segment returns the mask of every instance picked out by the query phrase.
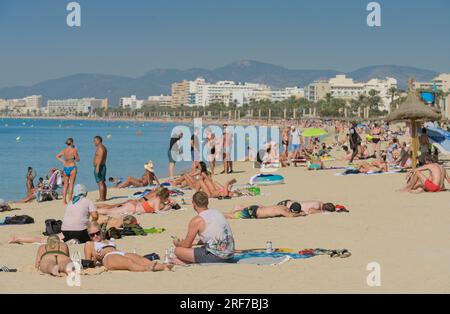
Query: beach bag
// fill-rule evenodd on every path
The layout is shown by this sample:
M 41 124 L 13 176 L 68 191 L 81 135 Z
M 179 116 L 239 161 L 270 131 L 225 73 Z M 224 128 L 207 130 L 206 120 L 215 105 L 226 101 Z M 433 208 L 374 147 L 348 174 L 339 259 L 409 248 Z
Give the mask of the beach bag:
M 122 236 L 134 236 L 141 235 L 146 236 L 147 234 L 143 228 L 140 225 L 136 224 L 123 224 L 123 228 L 121 232 Z
M 45 219 L 45 232 L 43 232 L 43 235 L 47 236 L 61 233 L 62 221 L 60 220 L 51 219 L 47 219 L 46 221 Z
M 4 221 L 4 224 L 15 225 L 30 224 L 34 223 L 34 219 L 31 217 L 27 215 L 15 215 L 17 216 L 10 217 L 6 217 Z

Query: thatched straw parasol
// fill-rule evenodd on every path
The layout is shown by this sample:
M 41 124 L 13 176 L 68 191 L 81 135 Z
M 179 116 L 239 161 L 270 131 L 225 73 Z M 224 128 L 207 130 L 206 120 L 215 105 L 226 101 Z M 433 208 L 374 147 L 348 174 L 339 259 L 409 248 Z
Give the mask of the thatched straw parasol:
M 414 84 L 415 78 L 409 78 L 409 87 L 408 94 L 407 98 L 404 103 L 400 105 L 398 109 L 392 112 L 388 115 L 386 119 L 388 122 L 401 121 L 410 121 L 411 125 L 412 147 L 412 154 L 413 168 L 415 168 L 417 163 L 418 142 L 417 129 L 417 122 L 433 121 L 440 120 L 442 116 L 440 112 L 424 104 L 419 98 L 417 94 L 414 90 Z

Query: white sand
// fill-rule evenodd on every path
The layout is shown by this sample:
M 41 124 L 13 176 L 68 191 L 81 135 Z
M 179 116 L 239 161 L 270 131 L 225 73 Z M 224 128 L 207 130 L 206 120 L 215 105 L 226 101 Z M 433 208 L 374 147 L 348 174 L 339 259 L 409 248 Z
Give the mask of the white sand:
M 346 259 L 333 259 L 323 256 L 300 260 L 293 260 L 278 266 L 237 265 L 176 267 L 174 272 L 146 273 L 110 272 L 89 276 L 81 276 L 81 287 L 69 287 L 63 278 L 54 278 L 29 271 L 34 262 L 37 245 L 30 244 L 18 245 L 6 244 L 12 234 L 39 236 L 44 229 L 44 220 L 48 218 L 62 219 L 64 208 L 61 201 L 25 204 L 21 212 L 0 213 L 0 220 L 8 215 L 27 214 L 35 218 L 35 224 L 23 226 L 0 226 L 0 264 L 19 268 L 19 273 L 0 273 L 0 293 L 23 292 L 41 293 L 48 292 L 75 293 L 109 292 L 178 293 L 253 293 L 350 292 L 372 293 L 391 292 L 450 292 L 450 251 L 447 246 L 450 236 L 450 222 L 449 193 L 413 195 L 396 192 L 404 183 L 404 174 L 367 176 L 361 175 L 339 177 L 332 175 L 340 170 L 312 172 L 302 167 L 289 167 L 278 172 L 285 176 L 287 184 L 262 188 L 263 195 L 229 200 L 211 200 L 211 207 L 227 212 L 236 205 L 269 204 L 285 199 L 330 201 L 345 205 L 351 212 L 347 214 L 314 215 L 305 218 L 256 220 L 232 220 L 231 224 L 238 249 L 264 247 L 267 240 L 271 240 L 275 247 L 286 247 L 298 250 L 308 248 L 349 249 L 353 255 Z M 137 216 L 143 227 L 163 227 L 167 229 L 165 233 L 138 237 L 127 237 L 118 241 L 120 249 L 132 252 L 135 247 L 139 254 L 158 252 L 163 258 L 165 249 L 171 246 L 171 235 L 184 237 L 188 220 L 195 215 L 189 204 L 186 210 L 163 215 L 149 214 Z M 365 269 L 369 262 L 378 262 L 381 266 L 381 287 L 369 287 L 365 281 L 369 272 Z M 238 183 L 245 183 L 256 172 L 249 163 L 236 163 Z M 126 196 L 133 191 L 112 189 L 108 196 Z M 82 246 L 73 245 L 69 249 L 82 251 Z M 343 165 L 343 162 L 326 162 L 327 165 Z M 87 196 L 95 200 L 98 193 L 92 192 Z M 226 178 L 222 175 L 217 177 L 221 183 Z M 184 198 L 190 202 L 190 191 Z

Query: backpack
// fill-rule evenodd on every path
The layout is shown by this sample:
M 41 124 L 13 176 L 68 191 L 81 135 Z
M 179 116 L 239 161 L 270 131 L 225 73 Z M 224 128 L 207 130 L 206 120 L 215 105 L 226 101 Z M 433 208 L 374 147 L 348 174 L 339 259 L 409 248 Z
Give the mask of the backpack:
M 29 224 L 30 224 L 34 223 L 34 219 L 31 217 L 27 215 L 15 215 L 17 216 L 10 217 L 6 217 L 4 221 L 4 224 L 16 225 Z
M 123 228 L 121 232 L 122 236 L 135 236 L 139 235 L 146 236 L 147 234 L 141 226 L 136 224 L 123 224 Z
M 45 219 L 45 232 L 43 232 L 43 235 L 47 236 L 61 233 L 62 221 L 60 220 L 51 219 L 47 219 L 46 221 Z

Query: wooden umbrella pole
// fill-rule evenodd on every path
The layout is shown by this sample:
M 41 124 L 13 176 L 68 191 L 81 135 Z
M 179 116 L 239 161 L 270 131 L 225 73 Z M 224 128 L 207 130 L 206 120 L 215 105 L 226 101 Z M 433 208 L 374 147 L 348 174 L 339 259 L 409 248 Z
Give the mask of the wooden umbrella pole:
M 412 165 L 413 169 L 416 169 L 417 163 L 417 154 L 418 150 L 417 143 L 417 131 L 416 122 L 413 118 L 413 120 L 411 120 L 412 134 L 411 132 L 412 140 Z

